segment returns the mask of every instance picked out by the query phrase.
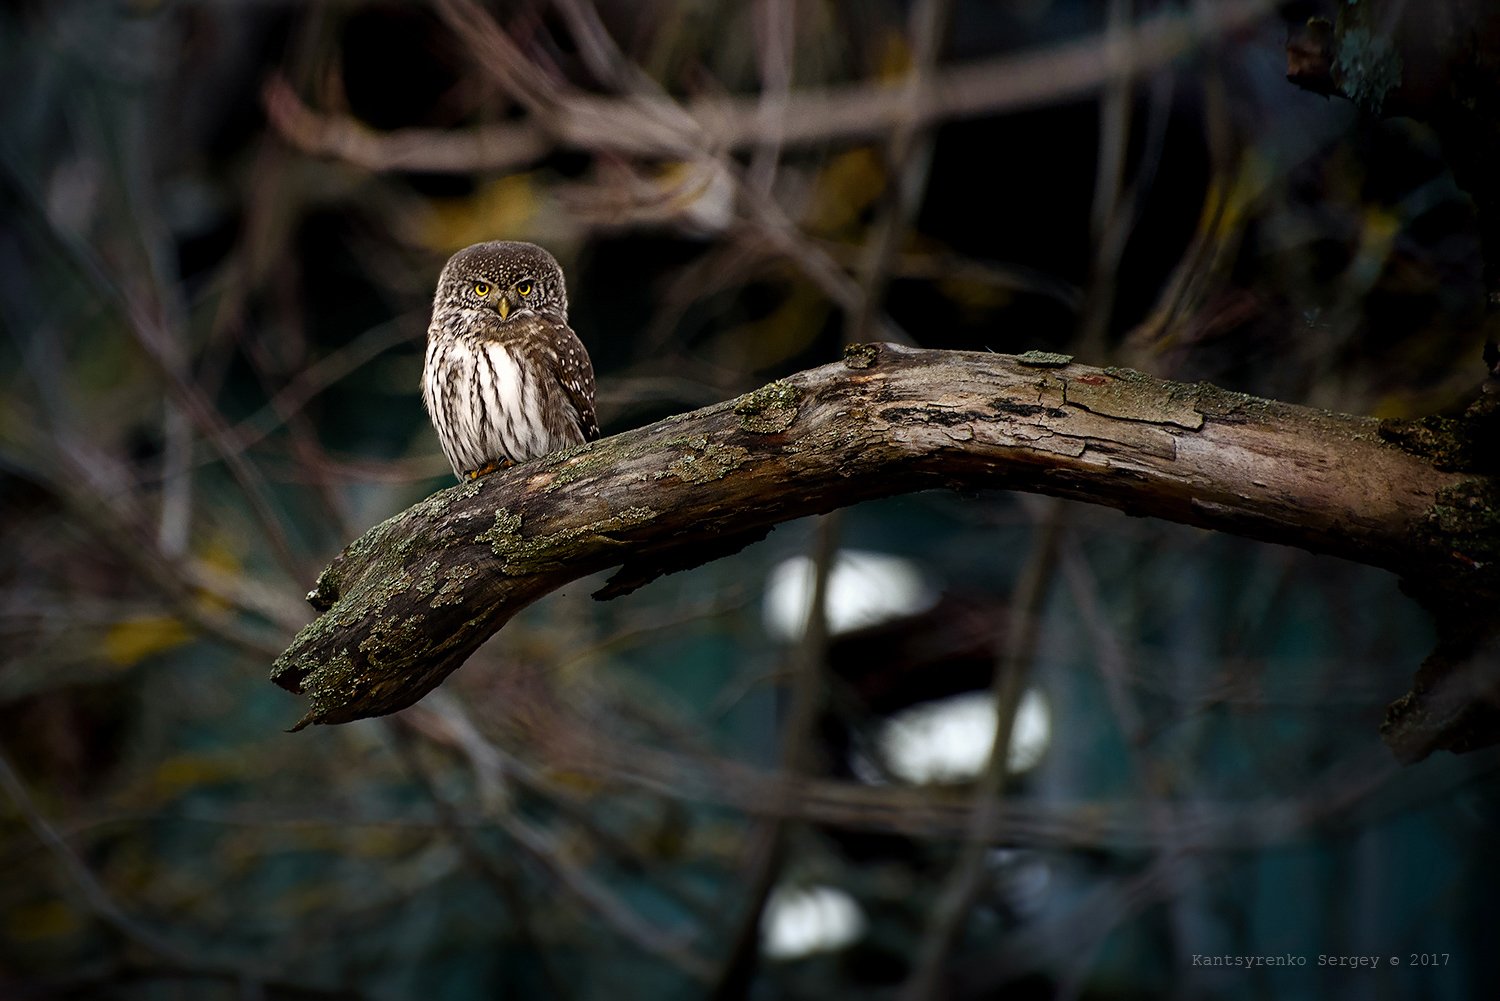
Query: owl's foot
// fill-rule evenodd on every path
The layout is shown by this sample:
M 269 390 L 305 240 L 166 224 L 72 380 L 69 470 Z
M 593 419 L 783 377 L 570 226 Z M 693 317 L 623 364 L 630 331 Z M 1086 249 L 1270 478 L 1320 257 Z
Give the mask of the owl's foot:
M 481 476 L 487 475 L 496 471 L 510 468 L 516 464 L 510 459 L 503 459 L 489 463 L 482 467 L 475 470 L 469 471 L 465 474 L 468 480 L 474 480 Z

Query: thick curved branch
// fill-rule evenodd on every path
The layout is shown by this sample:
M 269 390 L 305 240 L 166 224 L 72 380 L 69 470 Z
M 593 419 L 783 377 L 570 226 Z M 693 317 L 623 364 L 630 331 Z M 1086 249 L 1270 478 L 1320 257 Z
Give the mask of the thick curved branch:
M 734 552 L 781 522 L 882 496 L 933 488 L 1007 488 L 1045 493 L 1349 558 L 1424 581 L 1450 580 L 1494 594 L 1493 539 L 1453 513 L 1468 498 L 1494 496 L 1493 479 L 1439 468 L 1439 461 L 1382 438 L 1380 422 L 1147 377 L 1135 371 L 1078 366 L 1064 356 L 965 353 L 864 345 L 850 348 L 844 361 L 800 373 L 756 392 L 441 491 L 367 532 L 324 571 L 309 599 L 323 614 L 300 633 L 272 670 L 276 683 L 309 696 L 311 707 L 301 723 L 336 723 L 400 710 L 427 694 L 521 608 L 570 581 L 610 566 L 623 565 L 598 596 L 612 598 L 658 576 Z

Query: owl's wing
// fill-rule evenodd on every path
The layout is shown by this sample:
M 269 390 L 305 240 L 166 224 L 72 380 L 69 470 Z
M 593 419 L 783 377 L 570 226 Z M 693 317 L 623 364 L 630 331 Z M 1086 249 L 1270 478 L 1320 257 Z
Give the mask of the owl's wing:
M 575 410 L 584 441 L 592 441 L 600 436 L 595 403 L 595 379 L 589 355 L 574 331 L 567 324 L 551 321 L 554 328 L 553 342 L 558 363 L 554 369 L 558 382 Z

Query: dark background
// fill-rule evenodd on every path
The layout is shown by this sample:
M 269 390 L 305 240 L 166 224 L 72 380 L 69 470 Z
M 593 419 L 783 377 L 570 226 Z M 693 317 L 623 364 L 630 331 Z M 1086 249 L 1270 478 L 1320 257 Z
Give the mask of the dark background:
M 1494 751 L 1397 767 L 1378 740 L 1380 718 L 1432 645 L 1432 626 L 1389 574 L 1307 554 L 1035 497 L 922 494 L 780 527 L 765 544 L 604 605 L 586 579 L 526 611 L 428 700 L 397 718 L 285 734 L 303 708 L 267 681 L 268 663 L 312 613 L 300 600 L 322 566 L 369 526 L 451 482 L 416 391 L 430 295 L 445 257 L 481 238 L 529 239 L 551 248 L 568 273 L 573 323 L 594 356 L 606 435 L 750 390 L 782 374 L 836 359 L 848 340 L 899 336 L 926 347 L 1009 352 L 1043 349 L 1335 410 L 1392 417 L 1458 411 L 1477 392 L 1484 298 L 1478 215 L 1429 126 L 1292 86 L 1277 11 L 1122 84 L 892 136 L 728 149 L 701 163 L 562 143 L 508 169 L 383 166 L 314 152 L 267 117 L 268 83 L 330 121 L 385 135 L 538 121 L 484 59 L 482 19 L 493 19 L 564 98 L 620 92 L 583 50 L 572 4 L 88 2 L 12 3 L 0 15 L 0 945 L 0 995 L 8 997 L 500 997 L 893 996 L 921 982 L 943 899 L 965 899 L 957 934 L 937 951 L 938 982 L 955 997 L 1495 997 L 1497 769 Z M 785 72 L 794 88 L 900 85 L 925 3 L 599 1 L 597 19 L 655 101 L 751 95 Z M 913 706 L 989 690 L 996 664 L 1021 672 L 1047 711 L 1023 724 L 1040 757 L 1013 763 L 989 846 L 966 842 L 976 774 L 994 737 L 961 724 L 909 738 L 970 762 L 927 782 L 902 777 L 888 722 Z M 1076 44 L 1180 11 L 1168 4 L 956 0 L 935 53 L 939 67 Z M 829 646 L 769 626 L 764 610 L 783 561 L 820 553 L 833 570 Z M 857 935 L 766 951 L 813 887 L 863 915 Z M 806 732 L 787 734 L 793 675 L 822 664 L 823 708 Z M 1305 957 L 1306 967 L 1208 968 L 1201 956 Z M 873 327 L 832 294 L 821 261 L 876 309 Z M 1319 966 L 1323 956 L 1379 956 L 1376 971 Z M 850 630 L 840 610 L 860 600 L 888 607 Z M 866 262 L 886 230 L 891 251 L 873 281 Z M 833 550 L 891 557 L 838 567 Z M 779 779 L 789 761 L 812 778 L 790 788 Z

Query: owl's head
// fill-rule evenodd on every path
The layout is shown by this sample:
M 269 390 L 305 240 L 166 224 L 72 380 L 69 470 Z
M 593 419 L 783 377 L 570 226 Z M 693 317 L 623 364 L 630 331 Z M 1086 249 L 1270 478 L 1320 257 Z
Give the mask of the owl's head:
M 438 308 L 491 312 L 502 322 L 509 322 L 523 316 L 554 315 L 566 321 L 567 299 L 563 273 L 556 259 L 543 248 L 527 242 L 491 241 L 470 246 L 452 256 L 441 272 L 436 299 Z

